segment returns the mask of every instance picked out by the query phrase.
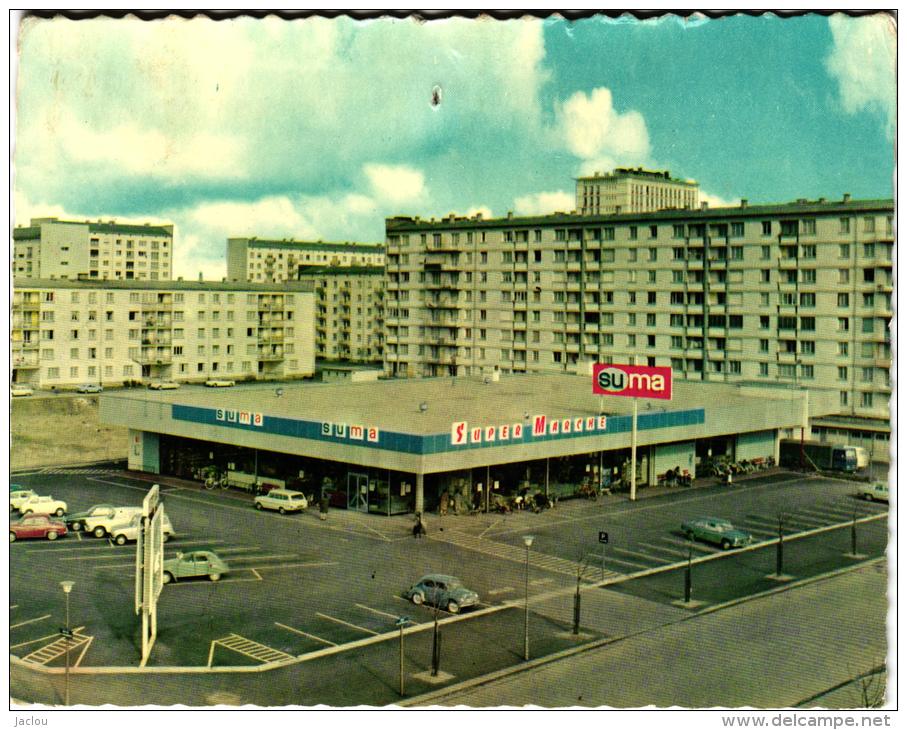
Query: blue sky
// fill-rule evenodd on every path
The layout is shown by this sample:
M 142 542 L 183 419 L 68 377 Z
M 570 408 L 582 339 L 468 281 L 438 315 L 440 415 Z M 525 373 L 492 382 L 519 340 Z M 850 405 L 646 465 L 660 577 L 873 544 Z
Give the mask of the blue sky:
M 644 22 L 628 19 L 477 21 L 457 18 L 420 24 L 407 20 L 166 20 L 27 20 L 19 29 L 14 196 L 17 223 L 39 215 L 173 222 L 177 229 L 176 275 L 221 277 L 227 236 L 381 241 L 386 216 L 405 214 L 428 216 L 483 211 L 486 215 L 533 214 L 573 209 L 572 177 L 621 165 L 643 165 L 697 180 L 713 205 L 841 196 L 892 197 L 894 164 L 895 34 L 887 17 L 808 16 L 786 19 L 768 15 L 686 20 L 670 17 Z M 433 87 L 441 88 L 441 104 L 430 105 Z

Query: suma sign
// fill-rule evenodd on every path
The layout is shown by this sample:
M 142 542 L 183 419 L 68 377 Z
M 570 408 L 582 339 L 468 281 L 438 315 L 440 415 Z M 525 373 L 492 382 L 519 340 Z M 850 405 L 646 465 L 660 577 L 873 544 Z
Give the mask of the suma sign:
M 672 372 L 670 367 L 654 367 L 608 364 L 593 364 L 593 393 L 600 395 L 609 395 L 672 400 Z

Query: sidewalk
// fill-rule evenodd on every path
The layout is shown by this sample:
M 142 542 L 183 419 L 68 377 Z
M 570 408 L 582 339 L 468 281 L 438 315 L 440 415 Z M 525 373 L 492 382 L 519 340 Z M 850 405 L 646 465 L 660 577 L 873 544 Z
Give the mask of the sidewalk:
M 847 685 L 848 680 L 884 665 L 886 656 L 887 565 L 884 561 L 809 583 L 798 585 L 623 639 L 608 645 L 469 688 L 419 698 L 409 704 L 482 707 L 500 706 L 587 707 L 793 707 L 859 708 L 862 703 L 859 682 Z M 842 689 L 823 695 L 836 686 Z

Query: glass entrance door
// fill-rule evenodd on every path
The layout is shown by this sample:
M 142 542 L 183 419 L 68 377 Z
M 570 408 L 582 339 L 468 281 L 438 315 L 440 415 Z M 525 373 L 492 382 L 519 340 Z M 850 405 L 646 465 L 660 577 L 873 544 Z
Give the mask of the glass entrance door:
M 348 509 L 366 512 L 368 511 L 368 478 L 367 474 L 348 472 L 347 497 L 347 505 Z

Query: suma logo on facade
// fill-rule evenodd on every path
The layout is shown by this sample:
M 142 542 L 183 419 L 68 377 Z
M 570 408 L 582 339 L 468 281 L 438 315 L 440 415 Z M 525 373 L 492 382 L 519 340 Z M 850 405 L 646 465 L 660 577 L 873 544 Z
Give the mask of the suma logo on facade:
M 672 400 L 672 372 L 670 367 L 653 367 L 607 364 L 594 364 L 593 369 L 593 393 L 600 395 L 611 395 Z

